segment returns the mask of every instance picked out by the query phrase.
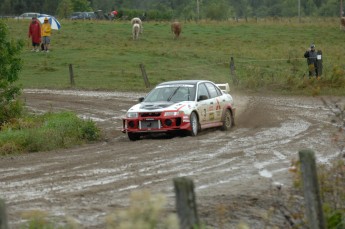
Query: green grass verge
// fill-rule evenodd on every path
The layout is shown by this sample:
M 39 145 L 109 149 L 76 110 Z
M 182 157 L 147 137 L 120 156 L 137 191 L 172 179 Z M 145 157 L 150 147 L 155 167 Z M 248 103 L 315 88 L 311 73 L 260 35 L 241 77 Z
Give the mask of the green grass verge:
M 62 29 L 58 31 L 53 31 L 51 48 L 52 52 L 48 53 L 33 53 L 29 51 L 31 43 L 27 37 L 29 21 L 21 20 L 7 20 L 11 37 L 26 40 L 26 47 L 22 54 L 24 67 L 20 74 L 19 83 L 25 88 L 54 88 L 61 89 L 72 88 L 69 76 L 69 64 L 73 65 L 75 80 L 74 88 L 92 90 L 146 91 L 139 65 L 144 64 L 151 86 L 163 81 L 185 79 L 206 79 L 221 83 L 228 82 L 233 83 L 229 68 L 230 56 L 234 57 L 237 76 L 239 80 L 239 85 L 232 85 L 233 88 L 268 91 L 279 91 L 284 93 L 323 94 L 344 94 L 344 65 L 342 58 L 345 51 L 345 46 L 341 45 L 343 41 L 344 31 L 339 29 L 339 18 L 305 19 L 300 23 L 296 18 L 288 19 L 239 22 L 230 21 L 224 22 L 184 22 L 180 39 L 174 40 L 170 31 L 169 22 L 144 22 L 144 31 L 139 40 L 134 42 L 131 38 L 131 26 L 129 21 L 77 21 L 61 20 Z M 316 43 L 316 49 L 323 50 L 323 78 L 317 82 L 307 82 L 303 76 L 308 74 L 306 60 L 303 56 L 305 50 L 309 47 L 310 43 Z
M 0 132 L 0 155 L 4 155 L 17 153 L 28 152 L 48 151 L 54 149 L 65 148 L 91 141 L 99 140 L 100 136 L 100 131 L 96 126 L 94 122 L 90 120 L 82 120 L 72 113 L 68 112 L 63 112 L 59 113 L 48 113 L 38 116 L 27 116 L 24 118 L 14 120 L 14 121 L 3 126 Z

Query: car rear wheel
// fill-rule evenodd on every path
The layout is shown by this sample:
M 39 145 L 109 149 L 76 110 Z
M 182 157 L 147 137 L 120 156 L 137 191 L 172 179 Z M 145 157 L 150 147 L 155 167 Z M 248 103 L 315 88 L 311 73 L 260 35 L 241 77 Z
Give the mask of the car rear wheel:
M 190 134 L 192 136 L 197 136 L 199 129 L 198 117 L 197 116 L 195 112 L 193 112 L 190 116 L 190 123 L 191 127 Z
M 136 133 L 128 132 L 127 134 L 128 138 L 132 141 L 135 141 L 140 139 L 140 134 Z
M 223 122 L 222 128 L 221 129 L 225 131 L 230 130 L 233 125 L 233 118 L 231 114 L 230 110 L 227 109 L 225 112 Z

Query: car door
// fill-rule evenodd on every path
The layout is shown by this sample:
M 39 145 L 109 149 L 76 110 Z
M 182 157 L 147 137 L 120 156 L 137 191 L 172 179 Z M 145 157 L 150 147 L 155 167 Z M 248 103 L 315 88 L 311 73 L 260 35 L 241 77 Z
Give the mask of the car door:
M 210 95 L 204 82 L 203 84 L 199 84 L 197 94 L 197 109 L 199 116 L 199 121 L 201 126 L 202 126 L 209 123 L 210 121 L 210 107 L 212 107 L 212 99 L 210 99 Z M 211 117 L 212 119 L 212 114 Z
M 210 83 L 205 83 L 206 86 L 210 96 L 209 108 L 209 119 L 211 123 L 213 122 L 217 122 L 221 121 L 222 111 L 224 105 L 221 101 L 221 97 L 222 93 L 214 84 Z

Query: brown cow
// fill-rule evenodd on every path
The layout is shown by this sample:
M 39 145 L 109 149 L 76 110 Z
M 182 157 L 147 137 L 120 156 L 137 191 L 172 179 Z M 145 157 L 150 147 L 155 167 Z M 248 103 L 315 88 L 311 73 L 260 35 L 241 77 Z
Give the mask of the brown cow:
M 174 35 L 174 39 L 177 39 L 180 35 L 182 28 L 181 29 L 181 24 L 178 22 L 176 21 L 172 23 L 171 26 L 171 30 Z

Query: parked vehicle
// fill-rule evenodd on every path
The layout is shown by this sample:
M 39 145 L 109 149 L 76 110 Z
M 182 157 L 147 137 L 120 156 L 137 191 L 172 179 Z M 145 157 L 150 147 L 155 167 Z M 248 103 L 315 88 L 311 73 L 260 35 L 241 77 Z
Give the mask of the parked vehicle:
M 41 14 L 40 13 L 34 12 L 26 12 L 28 13 L 24 13 L 20 15 L 15 17 L 15 19 L 32 19 L 33 17 L 37 17 Z
M 91 20 L 96 19 L 96 15 L 95 12 L 86 12 L 88 16 L 87 15 L 87 19 Z
M 229 88 L 228 84 L 218 85 L 210 81 L 204 80 L 183 80 L 179 81 L 171 81 L 159 84 L 152 91 L 148 93 L 146 97 L 139 98 L 139 103 L 130 108 L 123 119 L 123 127 L 122 132 L 127 134 L 128 138 L 133 141 L 139 140 L 142 135 L 159 132 L 169 134 L 179 132 L 185 132 L 192 136 L 196 136 L 198 132 L 204 129 L 214 127 L 219 127 L 223 130 L 229 130 L 234 124 L 235 109 L 233 99 L 229 92 Z M 226 87 L 222 90 L 219 86 Z
M 93 12 L 73 12 L 70 17 L 71 20 L 88 19 L 88 20 L 95 19 L 96 17 L 95 13 Z

